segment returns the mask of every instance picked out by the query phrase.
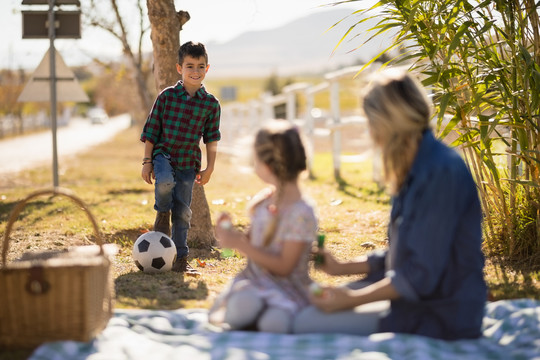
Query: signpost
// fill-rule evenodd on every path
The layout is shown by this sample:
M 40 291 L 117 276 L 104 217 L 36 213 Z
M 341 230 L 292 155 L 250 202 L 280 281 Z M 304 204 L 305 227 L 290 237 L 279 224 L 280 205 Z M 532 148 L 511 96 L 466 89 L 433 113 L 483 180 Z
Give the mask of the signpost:
M 53 183 L 54 187 L 59 187 L 58 170 L 57 137 L 57 93 L 56 84 L 57 80 L 56 73 L 56 53 L 54 45 L 55 37 L 70 38 L 80 38 L 80 11 L 57 11 L 55 14 L 55 7 L 62 5 L 75 5 L 80 8 L 80 0 L 23 0 L 21 5 L 49 5 L 49 12 L 39 11 L 23 11 L 23 39 L 42 38 L 49 38 L 50 44 L 49 54 L 50 58 L 49 62 L 50 68 L 49 74 L 50 90 L 51 122 L 53 146 Z
M 49 18 L 49 11 L 22 11 L 23 18 L 22 25 L 23 26 L 22 31 L 23 39 L 28 39 L 49 38 L 48 30 Z M 57 11 L 54 13 L 55 19 L 55 38 L 80 38 L 80 11 Z
M 89 102 L 89 98 L 79 83 L 74 73 L 65 63 L 60 53 L 56 51 L 55 65 L 56 83 L 56 93 L 57 102 Z M 19 102 L 50 102 L 50 55 L 48 50 L 28 81 L 25 85 L 17 100 Z

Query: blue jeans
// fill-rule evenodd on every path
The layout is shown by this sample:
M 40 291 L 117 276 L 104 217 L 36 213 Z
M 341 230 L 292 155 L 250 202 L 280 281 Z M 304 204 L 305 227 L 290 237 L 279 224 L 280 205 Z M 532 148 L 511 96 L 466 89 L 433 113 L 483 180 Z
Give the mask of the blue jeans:
M 171 237 L 176 246 L 178 258 L 187 257 L 189 250 L 187 244 L 187 235 L 192 215 L 190 207 L 192 199 L 192 194 L 196 173 L 194 169 L 181 170 L 177 170 L 172 167 L 169 155 L 159 154 L 154 157 L 153 163 L 155 178 L 155 201 L 154 210 L 161 212 L 171 211 L 172 216 Z

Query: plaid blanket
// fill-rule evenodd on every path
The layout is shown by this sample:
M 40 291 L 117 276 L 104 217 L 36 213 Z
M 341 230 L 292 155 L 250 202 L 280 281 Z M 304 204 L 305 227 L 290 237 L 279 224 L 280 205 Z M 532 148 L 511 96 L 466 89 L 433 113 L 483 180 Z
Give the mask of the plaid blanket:
M 401 359 L 407 360 L 442 359 L 476 360 L 481 359 L 540 359 L 540 301 L 528 299 L 498 301 L 487 304 L 483 327 L 483 337 L 476 340 L 444 341 L 413 335 L 386 333 L 374 334 L 368 337 L 334 334 L 282 335 L 256 332 L 224 331 L 207 323 L 207 310 L 190 310 L 182 309 L 174 311 L 130 310 L 117 310 L 104 331 L 93 341 L 86 343 L 69 341 L 44 344 L 35 350 L 30 359 L 35 360 L 85 359 L 92 360 L 203 359 L 277 359 L 282 360 L 305 359 L 315 360 L 332 359 Z

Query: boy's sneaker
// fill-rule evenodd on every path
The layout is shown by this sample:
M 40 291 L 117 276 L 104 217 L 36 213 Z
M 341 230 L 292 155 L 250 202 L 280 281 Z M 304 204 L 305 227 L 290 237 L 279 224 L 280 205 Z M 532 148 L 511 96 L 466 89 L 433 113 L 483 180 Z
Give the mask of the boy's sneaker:
M 156 215 L 156 217 L 154 225 L 154 231 L 161 232 L 165 234 L 170 237 L 171 236 L 170 231 L 170 211 L 162 212 L 158 211 Z
M 177 258 L 172 267 L 172 271 L 177 272 L 181 272 L 189 276 L 200 276 L 201 274 L 200 272 L 195 269 L 188 263 L 187 258 L 188 257 L 185 257 L 181 258 Z

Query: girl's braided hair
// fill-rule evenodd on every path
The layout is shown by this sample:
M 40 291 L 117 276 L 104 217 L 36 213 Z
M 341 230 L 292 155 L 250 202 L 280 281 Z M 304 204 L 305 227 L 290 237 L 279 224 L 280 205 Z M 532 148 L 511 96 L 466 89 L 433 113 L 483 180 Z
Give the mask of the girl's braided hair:
M 284 120 L 277 120 L 259 130 L 255 139 L 255 154 L 258 160 L 266 164 L 278 179 L 281 182 L 291 181 L 296 179 L 300 173 L 306 169 L 306 156 L 303 144 L 298 129 Z

